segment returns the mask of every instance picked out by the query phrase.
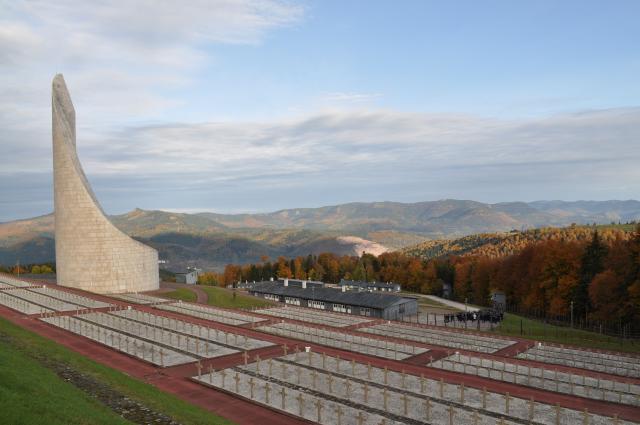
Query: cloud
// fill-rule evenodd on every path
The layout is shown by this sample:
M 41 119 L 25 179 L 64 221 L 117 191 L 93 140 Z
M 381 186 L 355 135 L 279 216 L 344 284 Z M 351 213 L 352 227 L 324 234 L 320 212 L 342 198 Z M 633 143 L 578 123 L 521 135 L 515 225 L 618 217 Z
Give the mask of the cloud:
M 328 104 L 351 104 L 358 103 L 358 104 L 371 102 L 382 97 L 382 94 L 378 93 L 363 93 L 341 92 L 330 92 L 332 93 L 327 93 L 321 97 L 321 102 Z
M 44 1 L 0 1 L 0 118 L 0 147 L 3 155 L 17 146 L 30 146 L 30 156 L 42 168 L 48 161 L 48 155 L 43 155 L 49 147 L 44 141 L 50 140 L 50 82 L 55 73 L 62 71 L 71 83 L 75 104 L 82 112 L 81 126 L 91 122 L 91 130 L 132 121 L 157 119 L 165 111 L 181 105 L 183 101 L 176 93 L 188 87 L 196 78 L 197 73 L 213 60 L 209 47 L 216 44 L 259 44 L 273 29 L 297 23 L 303 18 L 304 9 L 300 6 L 279 0 L 196 0 L 187 2 L 159 0 L 89 2 L 76 0 Z
M 637 188 L 620 182 L 640 181 L 640 146 L 637 142 L 640 135 L 640 107 L 586 112 L 531 119 L 503 120 L 464 115 L 423 114 L 379 110 L 324 113 L 295 119 L 266 122 L 223 122 L 141 126 L 94 134 L 95 140 L 79 142 L 81 160 L 107 210 L 125 211 L 136 206 L 182 210 L 262 211 L 287 207 L 328 204 L 359 200 L 397 200 L 412 201 L 453 197 L 493 201 L 545 199 L 610 198 L 638 197 Z M 37 167 L 18 159 L 19 169 L 35 172 Z
M 107 212 L 122 212 L 137 207 L 181 210 L 256 211 L 364 200 L 412 201 L 445 198 L 468 198 L 486 201 L 528 199 L 639 198 L 640 163 L 640 108 L 600 110 L 525 119 L 500 119 L 458 114 L 413 113 L 376 108 L 376 102 L 383 94 L 342 91 L 328 92 L 298 117 L 265 121 L 169 122 L 164 113 L 183 104 L 179 95 L 213 59 L 209 47 L 219 43 L 260 45 L 272 30 L 301 22 L 305 9 L 289 2 L 272 0 L 217 0 L 185 2 L 149 1 L 122 2 L 0 1 L 0 157 L 0 221 L 51 211 L 50 82 L 54 72 L 65 72 L 79 116 L 78 151 L 86 172 Z

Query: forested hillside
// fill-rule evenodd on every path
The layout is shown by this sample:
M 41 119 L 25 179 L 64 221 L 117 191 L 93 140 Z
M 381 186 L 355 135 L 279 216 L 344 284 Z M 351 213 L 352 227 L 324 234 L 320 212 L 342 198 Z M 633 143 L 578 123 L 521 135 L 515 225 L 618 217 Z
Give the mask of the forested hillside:
M 491 291 L 505 291 L 510 308 L 528 314 L 549 318 L 568 317 L 572 304 L 576 321 L 596 321 L 615 327 L 640 321 L 640 224 L 632 231 L 611 226 L 598 229 L 586 227 L 541 231 L 538 236 L 533 232 L 515 240 L 511 249 L 517 253 L 501 255 L 468 254 L 463 256 L 451 255 L 428 259 L 421 259 L 398 251 L 375 256 L 367 254 L 360 257 L 335 255 L 330 253 L 288 259 L 283 256 L 272 262 L 267 259 L 260 263 L 247 265 L 228 265 L 223 275 L 210 275 L 210 283 L 231 283 L 240 280 L 260 280 L 272 277 L 291 277 L 338 282 L 341 278 L 363 280 L 391 281 L 401 283 L 406 290 L 429 294 L 441 294 L 444 283 L 452 285 L 455 299 L 481 305 L 489 305 Z M 493 250 L 484 251 L 495 254 Z
M 402 250 L 405 254 L 428 260 L 434 258 L 451 255 L 461 256 L 466 255 L 482 256 L 491 258 L 507 256 L 518 252 L 535 242 L 551 240 L 582 241 L 590 239 L 595 229 L 597 229 L 602 240 L 607 243 L 619 239 L 625 240 L 629 238 L 633 229 L 633 224 L 622 224 L 620 225 L 574 226 L 562 228 L 548 228 L 532 229 L 524 232 L 516 231 L 497 233 L 484 233 L 471 235 L 455 239 L 446 239 L 426 241 Z

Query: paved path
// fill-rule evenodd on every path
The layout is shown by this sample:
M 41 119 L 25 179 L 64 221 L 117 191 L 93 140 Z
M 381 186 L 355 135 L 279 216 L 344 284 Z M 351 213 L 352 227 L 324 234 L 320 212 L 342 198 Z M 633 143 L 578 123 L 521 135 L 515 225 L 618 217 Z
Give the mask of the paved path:
M 423 297 L 447 306 L 463 311 L 475 312 L 480 310 L 480 308 L 471 305 L 458 302 L 446 299 L 432 295 L 420 295 Z
M 192 292 L 196 295 L 196 303 L 203 304 L 208 304 L 208 296 L 207 292 L 206 292 L 196 285 L 190 285 L 171 282 L 164 282 L 164 280 L 161 284 L 161 288 L 166 289 L 184 289 L 188 290 Z M 160 291 L 149 292 L 150 296 L 155 293 L 161 296 L 162 290 Z

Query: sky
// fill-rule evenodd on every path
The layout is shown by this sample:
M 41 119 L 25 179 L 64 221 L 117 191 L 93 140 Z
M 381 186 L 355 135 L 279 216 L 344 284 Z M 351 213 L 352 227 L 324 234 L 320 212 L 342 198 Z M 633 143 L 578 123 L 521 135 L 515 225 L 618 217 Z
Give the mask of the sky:
M 50 94 L 53 75 L 63 73 L 76 108 L 78 153 L 89 180 L 106 212 L 116 215 L 136 208 L 180 211 L 259 212 L 361 201 L 415 202 L 450 198 L 494 202 L 552 199 L 573 200 L 640 199 L 640 33 L 638 1 L 448 1 L 216 0 L 183 2 L 155 0 L 113 2 L 0 0 L 0 221 L 37 216 L 53 211 Z

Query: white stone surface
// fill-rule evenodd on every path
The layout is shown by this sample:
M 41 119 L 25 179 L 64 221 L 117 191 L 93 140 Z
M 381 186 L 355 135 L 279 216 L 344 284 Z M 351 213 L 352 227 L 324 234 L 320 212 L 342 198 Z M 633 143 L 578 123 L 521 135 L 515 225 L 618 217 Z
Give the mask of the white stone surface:
M 43 287 L 41 288 L 30 288 L 29 291 L 33 292 L 59 300 L 87 308 L 103 308 L 113 306 L 111 304 L 100 301 L 84 296 L 64 291 L 49 287 Z
M 11 294 L 15 291 L 0 291 L 0 304 L 12 309 L 20 312 L 26 314 L 36 314 L 53 311 L 49 308 L 47 308 L 29 301 L 14 296 Z
M 0 287 L 25 287 L 40 286 L 35 284 L 21 280 L 5 274 L 0 274 Z
M 84 174 L 76 152 L 76 133 L 75 112 L 63 77 L 59 74 L 53 79 L 52 96 L 54 192 L 56 263 L 58 284 L 100 293 L 112 293 L 146 291 L 157 289 L 159 285 L 158 254 L 156 250 L 132 239 L 114 226 L 102 210 Z
M 132 303 L 136 304 L 151 305 L 153 304 L 170 302 L 169 300 L 159 297 L 144 294 L 132 293 L 128 293 L 126 294 L 117 294 L 109 295 L 113 298 Z
M 259 327 L 258 329 L 265 332 L 297 339 L 318 344 L 375 356 L 397 360 L 405 359 L 428 351 L 427 349 L 409 344 L 396 343 L 385 340 L 373 338 L 320 328 L 289 323 L 278 323 L 273 325 Z
M 191 355 L 184 351 L 179 349 L 175 350 L 165 345 L 160 345 L 148 340 L 129 335 L 112 328 L 108 328 L 99 324 L 86 321 L 73 316 L 57 316 L 39 319 L 40 320 L 82 336 L 110 347 L 114 349 L 163 367 L 170 366 L 196 361 L 197 357 Z
M 263 321 L 263 319 L 251 315 L 238 312 L 233 312 L 223 309 L 182 302 L 176 302 L 178 303 L 162 304 L 153 306 L 158 309 L 175 312 L 190 316 L 222 323 L 234 325 L 239 325 Z
M 539 344 L 522 353 L 518 354 L 518 358 L 541 361 L 546 363 L 557 364 L 602 372 L 618 375 L 638 378 L 640 375 L 640 357 L 628 355 L 620 354 L 601 353 L 599 352 L 562 347 L 544 344 Z
M 393 322 L 386 324 L 381 324 L 359 329 L 359 331 L 374 334 L 399 338 L 431 344 L 480 352 L 492 353 L 516 343 L 513 341 L 488 337 L 465 332 L 448 331 L 409 325 L 401 324 L 397 322 Z
M 544 368 L 518 364 L 507 360 L 502 361 L 472 356 L 463 355 L 458 353 L 429 364 L 433 367 L 508 382 L 531 387 L 589 398 L 617 403 L 640 406 L 640 385 L 632 384 L 609 379 L 600 379 L 592 377 L 588 377 L 583 374 L 570 373 L 554 370 L 552 365 Z
M 288 307 L 282 307 L 270 308 L 257 310 L 256 313 L 307 322 L 337 327 L 343 327 L 361 323 L 370 322 L 370 319 L 334 313 L 307 308 Z
M 11 295 L 15 297 L 34 304 L 42 308 L 57 311 L 72 311 L 85 308 L 84 306 L 68 301 L 55 298 L 32 291 L 28 289 L 21 288 L 19 289 L 10 290 Z
M 552 406 L 511 396 L 507 399 L 503 394 L 466 387 L 463 391 L 460 386 L 425 377 L 390 371 L 360 363 L 315 353 L 299 353 L 218 371 L 206 371 L 194 378 L 204 385 L 219 388 L 304 418 L 316 423 L 329 424 L 338 424 L 336 413 L 339 407 L 342 413 L 341 424 L 381 424 L 384 417 L 386 424 L 415 424 L 424 423 L 448 425 L 453 424 L 499 425 L 502 419 L 505 425 L 530 423 L 552 425 L 559 423 L 563 425 L 584 423 L 585 412 Z M 592 425 L 612 424 L 612 418 L 589 414 L 588 423 Z M 267 382 L 270 390 L 268 402 L 266 394 Z M 362 414 L 364 421 L 358 422 L 357 414 Z M 285 398 L 284 406 L 281 399 L 283 387 Z M 321 414 L 318 418 L 318 400 L 321 407 Z M 629 424 L 621 419 L 618 424 Z

